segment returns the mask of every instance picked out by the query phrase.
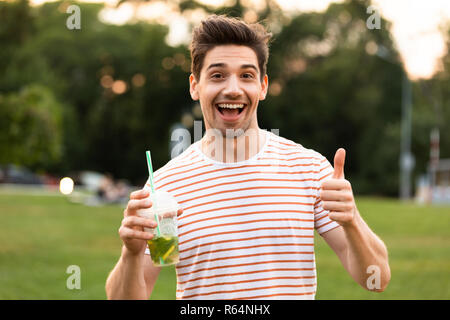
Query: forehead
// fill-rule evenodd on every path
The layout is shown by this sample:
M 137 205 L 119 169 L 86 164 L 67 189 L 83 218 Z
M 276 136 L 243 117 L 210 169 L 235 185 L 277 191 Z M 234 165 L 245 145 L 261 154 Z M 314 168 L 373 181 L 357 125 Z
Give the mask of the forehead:
M 209 65 L 219 63 L 223 63 L 231 67 L 234 67 L 249 64 L 255 65 L 258 69 L 258 62 L 256 54 L 252 49 L 246 46 L 232 45 L 221 45 L 215 47 L 207 52 L 204 61 L 203 69 L 205 70 Z

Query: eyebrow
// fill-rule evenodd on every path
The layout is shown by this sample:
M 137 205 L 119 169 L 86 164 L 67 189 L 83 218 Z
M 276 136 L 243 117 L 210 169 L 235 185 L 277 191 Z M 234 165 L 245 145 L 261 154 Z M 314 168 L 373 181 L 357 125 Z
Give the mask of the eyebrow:
M 258 72 L 258 70 L 256 66 L 252 64 L 243 64 L 242 66 L 241 64 L 241 69 L 252 68 L 256 71 Z M 207 69 L 208 70 L 215 67 L 224 67 L 227 65 L 224 63 L 216 63 L 209 65 Z

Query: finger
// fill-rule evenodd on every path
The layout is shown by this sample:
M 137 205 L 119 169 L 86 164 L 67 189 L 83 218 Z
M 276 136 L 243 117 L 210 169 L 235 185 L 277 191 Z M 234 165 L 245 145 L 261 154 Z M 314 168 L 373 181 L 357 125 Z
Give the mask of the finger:
M 334 158 L 334 172 L 332 177 L 336 179 L 344 179 L 344 168 L 346 152 L 345 149 L 341 148 L 337 150 L 337 151 Z
M 150 193 L 149 192 L 147 189 L 143 189 L 135 191 L 130 194 L 130 199 L 142 199 L 148 197 Z
M 167 213 L 162 214 L 162 217 L 167 218 L 171 218 L 175 216 L 176 215 L 178 217 L 183 213 L 183 209 L 181 208 L 177 210 L 176 213 L 173 211 L 165 212 Z
M 132 239 L 149 240 L 153 238 L 153 234 L 149 233 L 150 232 L 140 231 L 136 230 L 125 227 L 121 227 L 119 230 L 119 234 L 121 238 L 125 240 L 129 239 L 131 240 Z
M 330 219 L 337 222 L 342 223 L 350 222 L 352 219 L 353 218 L 351 213 L 343 212 L 337 212 L 333 211 L 328 213 L 328 215 Z
M 141 199 L 139 200 L 131 200 L 128 202 L 127 209 L 128 213 L 133 215 L 135 214 L 137 210 L 142 209 L 150 208 L 152 205 L 152 203 L 150 199 Z
M 344 190 L 339 191 L 333 190 L 325 190 L 327 189 L 320 191 L 320 198 L 325 201 L 352 201 L 353 199 L 352 193 Z
M 337 190 L 335 191 L 342 190 L 351 190 L 351 185 L 349 181 L 344 179 L 330 179 L 326 181 L 321 185 L 322 190 Z
M 323 201 L 323 209 L 330 211 L 343 212 L 351 211 L 353 206 L 352 205 L 352 204 L 348 202 L 334 201 Z
M 123 219 L 122 225 L 129 228 L 137 227 L 156 228 L 157 224 L 156 221 L 155 221 L 151 219 L 134 216 L 130 216 Z

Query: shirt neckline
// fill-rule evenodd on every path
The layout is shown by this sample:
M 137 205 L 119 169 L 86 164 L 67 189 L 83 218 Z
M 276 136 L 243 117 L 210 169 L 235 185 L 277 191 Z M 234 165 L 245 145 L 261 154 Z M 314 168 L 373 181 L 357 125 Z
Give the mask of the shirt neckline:
M 243 165 L 246 164 L 253 162 L 259 158 L 265 151 L 266 150 L 268 145 L 269 145 L 269 141 L 271 138 L 270 132 L 266 130 L 262 129 L 259 129 L 265 132 L 266 139 L 264 144 L 259 151 L 259 152 L 250 158 L 246 160 L 235 162 L 224 162 L 215 160 L 210 158 L 203 153 L 200 147 L 201 141 L 201 140 L 198 141 L 193 144 L 194 149 L 202 158 L 204 160 L 215 165 L 222 166 L 230 166 L 230 167 Z

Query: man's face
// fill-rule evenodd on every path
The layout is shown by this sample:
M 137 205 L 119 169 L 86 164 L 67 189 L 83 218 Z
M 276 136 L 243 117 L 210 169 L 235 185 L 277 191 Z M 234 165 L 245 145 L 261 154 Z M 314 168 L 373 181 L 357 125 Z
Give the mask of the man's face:
M 221 45 L 215 47 L 207 52 L 200 75 L 200 81 L 197 82 L 191 73 L 190 78 L 190 92 L 193 100 L 199 100 L 204 117 L 206 129 L 218 129 L 225 137 L 226 129 L 241 130 L 258 129 L 256 113 L 259 100 L 264 100 L 267 92 L 268 78 L 266 74 L 261 83 L 260 78 L 260 72 L 257 57 L 254 51 L 247 46 L 229 45 Z

